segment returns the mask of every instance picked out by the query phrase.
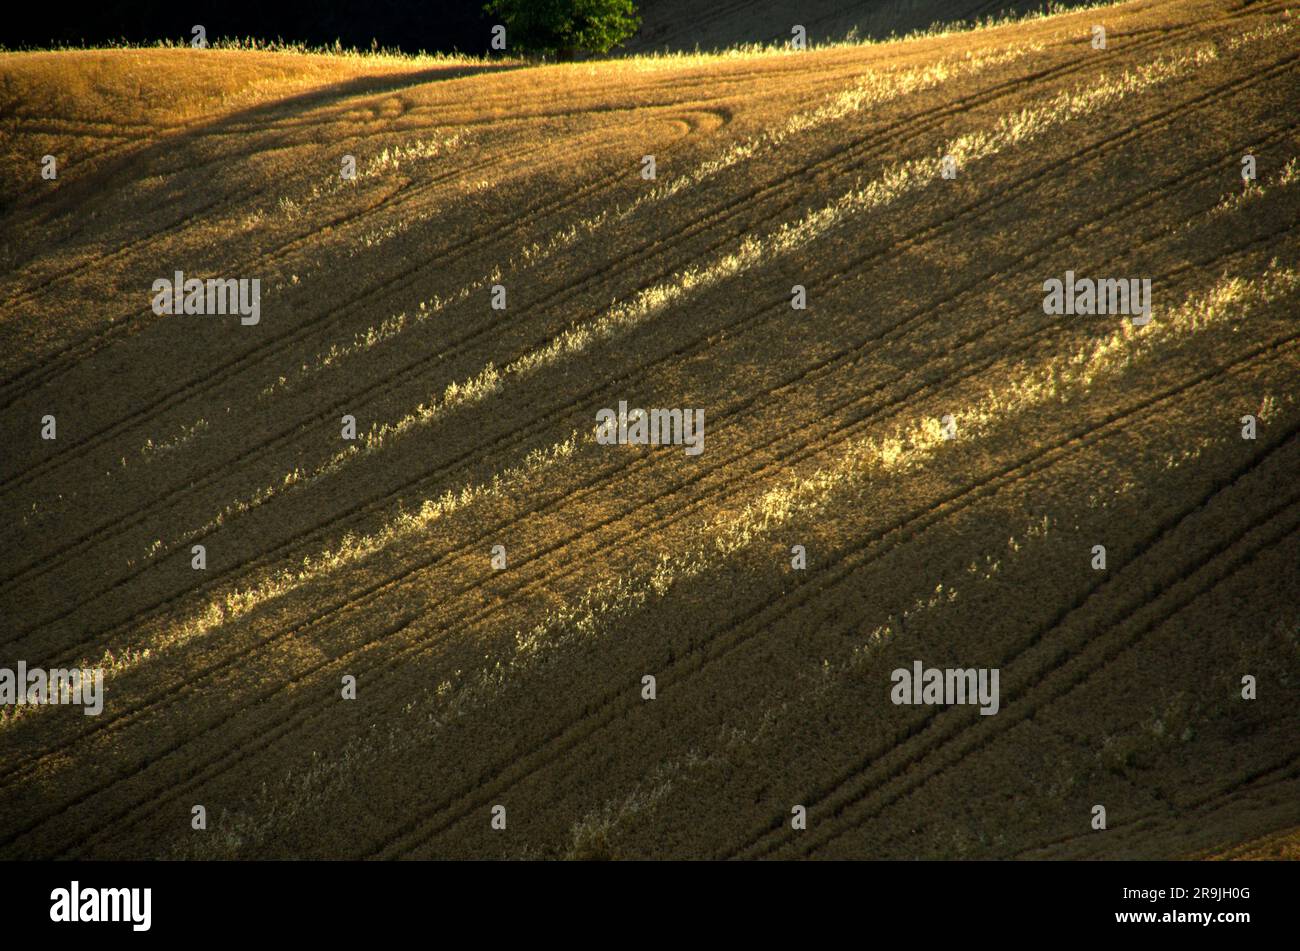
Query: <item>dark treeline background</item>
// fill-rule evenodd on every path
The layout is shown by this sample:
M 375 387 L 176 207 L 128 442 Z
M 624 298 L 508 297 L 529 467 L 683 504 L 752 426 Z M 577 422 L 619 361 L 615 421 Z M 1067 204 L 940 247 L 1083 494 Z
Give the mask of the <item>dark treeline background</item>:
M 30 4 L 12 4 L 0 19 L 0 45 L 12 49 L 72 45 L 102 45 L 119 39 L 141 44 L 166 39 L 189 42 L 193 25 L 204 25 L 209 43 L 221 38 L 247 37 L 305 43 L 311 46 L 332 45 L 337 39 L 345 47 L 368 49 L 374 40 L 379 46 L 407 51 L 485 53 L 490 36 L 491 21 L 482 11 L 484 0 L 317 0 L 311 3 L 274 0 L 137 0 L 130 2 L 68 3 L 57 0 L 38 0 Z

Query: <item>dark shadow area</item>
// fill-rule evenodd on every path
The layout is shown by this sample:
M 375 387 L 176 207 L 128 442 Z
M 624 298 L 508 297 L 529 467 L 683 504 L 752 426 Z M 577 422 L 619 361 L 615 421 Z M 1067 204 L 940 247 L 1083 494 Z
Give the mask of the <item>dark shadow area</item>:
M 320 0 L 316 2 L 256 3 L 251 0 L 201 0 L 181 6 L 165 0 L 133 0 L 129 2 L 61 5 L 60 16 L 0 21 L 0 46 L 11 48 L 102 45 L 114 41 L 149 44 L 161 40 L 189 43 L 194 25 L 202 25 L 209 40 L 248 37 L 330 47 L 337 41 L 345 48 L 487 54 L 494 19 L 483 12 L 484 0 Z M 786 42 L 795 23 L 804 26 L 810 43 L 843 40 L 851 31 L 862 39 L 881 39 L 927 28 L 935 23 L 971 23 L 990 17 L 1042 11 L 1049 5 L 1043 0 L 720 0 L 711 4 L 691 0 L 637 0 L 643 27 L 620 52 L 713 50 L 740 44 Z M 1066 8 L 1083 4 L 1066 1 L 1055 5 Z
M 208 39 L 253 37 L 264 40 L 280 39 L 315 46 L 332 45 L 337 39 L 344 47 L 366 49 L 373 45 L 413 53 L 417 51 L 479 54 L 487 52 L 491 25 L 482 10 L 483 0 L 320 0 L 265 3 L 252 0 L 197 0 L 182 5 L 166 0 L 131 0 L 123 2 L 60 4 L 56 16 L 50 8 L 26 20 L 8 15 L 0 25 L 0 45 L 10 48 L 101 45 L 118 39 L 141 44 L 164 40 L 189 43 L 194 25 L 203 25 Z
M 638 5 L 643 18 L 642 28 L 624 50 L 631 54 L 658 51 L 679 52 L 720 49 L 745 44 L 788 43 L 795 25 L 804 27 L 809 44 L 843 41 L 849 35 L 862 39 L 880 40 L 928 28 L 934 24 L 971 24 L 993 17 L 1042 11 L 1049 5 L 1041 0 L 850 0 L 726 0 L 711 4 L 694 3 L 689 0 L 642 0 Z M 1065 8 L 1083 5 L 1081 0 L 1056 4 Z

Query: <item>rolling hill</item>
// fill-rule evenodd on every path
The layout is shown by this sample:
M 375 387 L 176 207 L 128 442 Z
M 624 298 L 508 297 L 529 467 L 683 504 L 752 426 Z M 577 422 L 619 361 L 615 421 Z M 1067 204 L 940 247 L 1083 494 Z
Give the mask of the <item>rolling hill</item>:
M 560 64 L 178 48 L 0 53 L 0 494 L 6 514 L 0 541 L 0 666 L 103 669 L 103 712 L 16 703 L 0 711 L 0 855 L 12 858 L 1149 858 L 1283 854 L 1300 826 L 1300 112 L 1300 13 L 1287 2 L 1143 1 L 892 41 Z M 999 672 L 996 713 L 971 704 L 895 703 L 894 672 L 915 666 Z M 1128 314 L 1091 297 L 1052 307 L 1050 283 L 1132 289 Z M 603 409 L 634 432 L 637 408 L 661 410 L 662 446 L 600 426 Z M 245 282 L 225 313 L 184 313 L 213 302 L 184 280 Z M 699 453 L 674 425 L 692 410 Z

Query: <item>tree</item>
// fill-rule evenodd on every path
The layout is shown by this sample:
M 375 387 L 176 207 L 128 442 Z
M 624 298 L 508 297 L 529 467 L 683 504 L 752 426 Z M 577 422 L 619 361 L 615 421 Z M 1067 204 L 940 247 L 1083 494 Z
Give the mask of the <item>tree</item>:
M 498 18 L 506 30 L 508 49 L 571 60 L 578 50 L 601 54 L 632 36 L 641 24 L 633 0 L 492 0 L 483 7 L 485 12 Z

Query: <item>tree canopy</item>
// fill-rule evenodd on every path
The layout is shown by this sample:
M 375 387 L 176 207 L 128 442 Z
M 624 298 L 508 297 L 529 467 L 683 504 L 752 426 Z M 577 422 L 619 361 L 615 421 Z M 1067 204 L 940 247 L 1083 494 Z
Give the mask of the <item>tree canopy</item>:
M 521 52 L 568 58 L 580 51 L 602 54 L 632 36 L 641 24 L 633 0 L 492 0 L 483 7 L 489 15 L 498 17 L 506 29 L 507 48 Z

